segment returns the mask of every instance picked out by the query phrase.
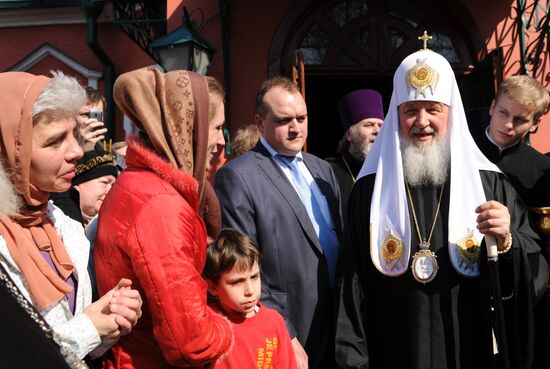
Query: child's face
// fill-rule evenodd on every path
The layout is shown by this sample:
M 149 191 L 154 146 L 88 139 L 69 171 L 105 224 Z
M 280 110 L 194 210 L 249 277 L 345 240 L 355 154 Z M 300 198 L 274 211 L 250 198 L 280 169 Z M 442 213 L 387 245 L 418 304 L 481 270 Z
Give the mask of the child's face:
M 243 268 L 239 268 L 240 265 L 236 265 L 229 271 L 221 275 L 219 281 L 215 284 L 208 280 L 209 288 L 209 292 L 214 296 L 218 297 L 221 306 L 227 315 L 249 318 L 256 314 L 255 308 L 260 297 L 261 289 L 261 283 L 259 267 L 256 261 L 251 268 L 243 271 Z
M 490 110 L 491 118 L 489 129 L 490 137 L 502 148 L 513 144 L 521 139 L 530 131 L 536 127 L 534 120 L 533 122 L 534 114 L 533 109 L 519 103 L 503 93 L 497 100 L 493 100 Z

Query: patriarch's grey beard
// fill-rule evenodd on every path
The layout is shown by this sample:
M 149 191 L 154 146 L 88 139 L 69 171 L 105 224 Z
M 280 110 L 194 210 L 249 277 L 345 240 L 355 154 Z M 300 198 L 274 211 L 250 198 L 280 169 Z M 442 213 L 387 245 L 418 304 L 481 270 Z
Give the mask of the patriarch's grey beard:
M 450 163 L 450 154 L 449 135 L 448 133 L 443 137 L 435 135 L 432 144 L 426 145 L 416 146 L 409 136 L 400 134 L 404 180 L 412 186 L 421 186 L 430 185 L 441 186 L 445 181 L 448 174 Z

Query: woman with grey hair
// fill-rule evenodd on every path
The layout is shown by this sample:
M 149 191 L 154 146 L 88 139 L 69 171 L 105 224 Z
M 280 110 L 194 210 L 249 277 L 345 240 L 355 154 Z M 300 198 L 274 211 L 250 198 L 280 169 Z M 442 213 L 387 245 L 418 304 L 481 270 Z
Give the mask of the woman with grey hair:
M 13 368 L 39 368 L 65 369 L 76 366 L 69 366 L 63 357 L 59 347 L 52 339 L 51 329 L 25 299 L 9 277 L 7 271 L 0 265 L 0 316 L 0 331 L 11 333 L 7 335 L 0 335 L 0 347 L 2 347 L 2 354 L 0 358 L 0 367 Z M 12 184 L 0 163 L 0 212 L 0 217 L 14 215 L 17 211 L 19 206 L 17 196 Z M 21 348 L 33 346 L 33 349 L 22 353 Z M 79 365 L 76 359 L 73 363 Z
M 68 190 L 75 173 L 75 163 L 83 154 L 76 137 L 76 115 L 87 100 L 84 90 L 75 79 L 58 72 L 51 78 L 19 72 L 0 73 L 0 159 L 4 165 L 21 205 L 19 209 L 7 209 L 13 211 L 12 215 L 0 217 L 0 263 L 24 298 L 32 303 L 56 334 L 62 347 L 74 353 L 79 360 L 87 355 L 99 356 L 121 336 L 129 332 L 141 314 L 141 299 L 139 293 L 131 288 L 131 280 L 123 279 L 95 303 L 91 304 L 91 289 L 87 270 L 89 244 L 80 225 L 69 218 L 49 201 L 50 193 Z

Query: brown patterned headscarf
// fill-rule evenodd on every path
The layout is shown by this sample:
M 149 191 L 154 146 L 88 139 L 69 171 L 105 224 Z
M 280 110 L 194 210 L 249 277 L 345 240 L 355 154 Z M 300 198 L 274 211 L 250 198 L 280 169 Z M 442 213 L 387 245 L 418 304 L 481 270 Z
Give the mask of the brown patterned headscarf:
M 207 81 L 203 76 L 192 72 L 181 70 L 164 73 L 154 67 L 147 67 L 123 74 L 116 80 L 114 88 L 114 99 L 119 107 L 148 138 L 156 152 L 174 167 L 191 175 L 198 181 L 200 202 L 199 212 L 205 221 L 209 237 L 216 238 L 221 227 L 221 218 L 218 200 L 210 184 L 205 180 L 209 123 L 209 95 Z
M 74 268 L 62 241 L 47 214 L 48 199 L 50 194 L 39 189 L 29 181 L 32 150 L 33 125 L 32 114 L 32 106 L 46 85 L 50 82 L 50 78 L 21 72 L 0 73 L 0 158 L 23 203 L 18 213 L 10 217 L 4 216 L 0 217 L 0 231 L 7 244 L 10 254 L 20 269 L 27 283 L 33 303 L 40 309 L 55 303 L 72 290 L 66 282 Z M 40 252 L 47 250 L 57 271 L 52 270 Z

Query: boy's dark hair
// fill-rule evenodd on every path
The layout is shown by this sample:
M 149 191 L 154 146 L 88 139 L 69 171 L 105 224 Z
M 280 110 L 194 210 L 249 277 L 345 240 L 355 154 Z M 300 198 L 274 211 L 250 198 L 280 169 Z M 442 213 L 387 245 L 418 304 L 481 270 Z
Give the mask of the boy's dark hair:
M 203 272 L 204 277 L 212 282 L 217 283 L 222 274 L 231 270 L 236 265 L 244 270 L 252 268 L 255 262 L 259 263 L 259 259 L 260 255 L 258 247 L 251 239 L 236 229 L 228 228 L 221 229 L 218 239 L 207 248 L 207 254 L 206 263 Z

